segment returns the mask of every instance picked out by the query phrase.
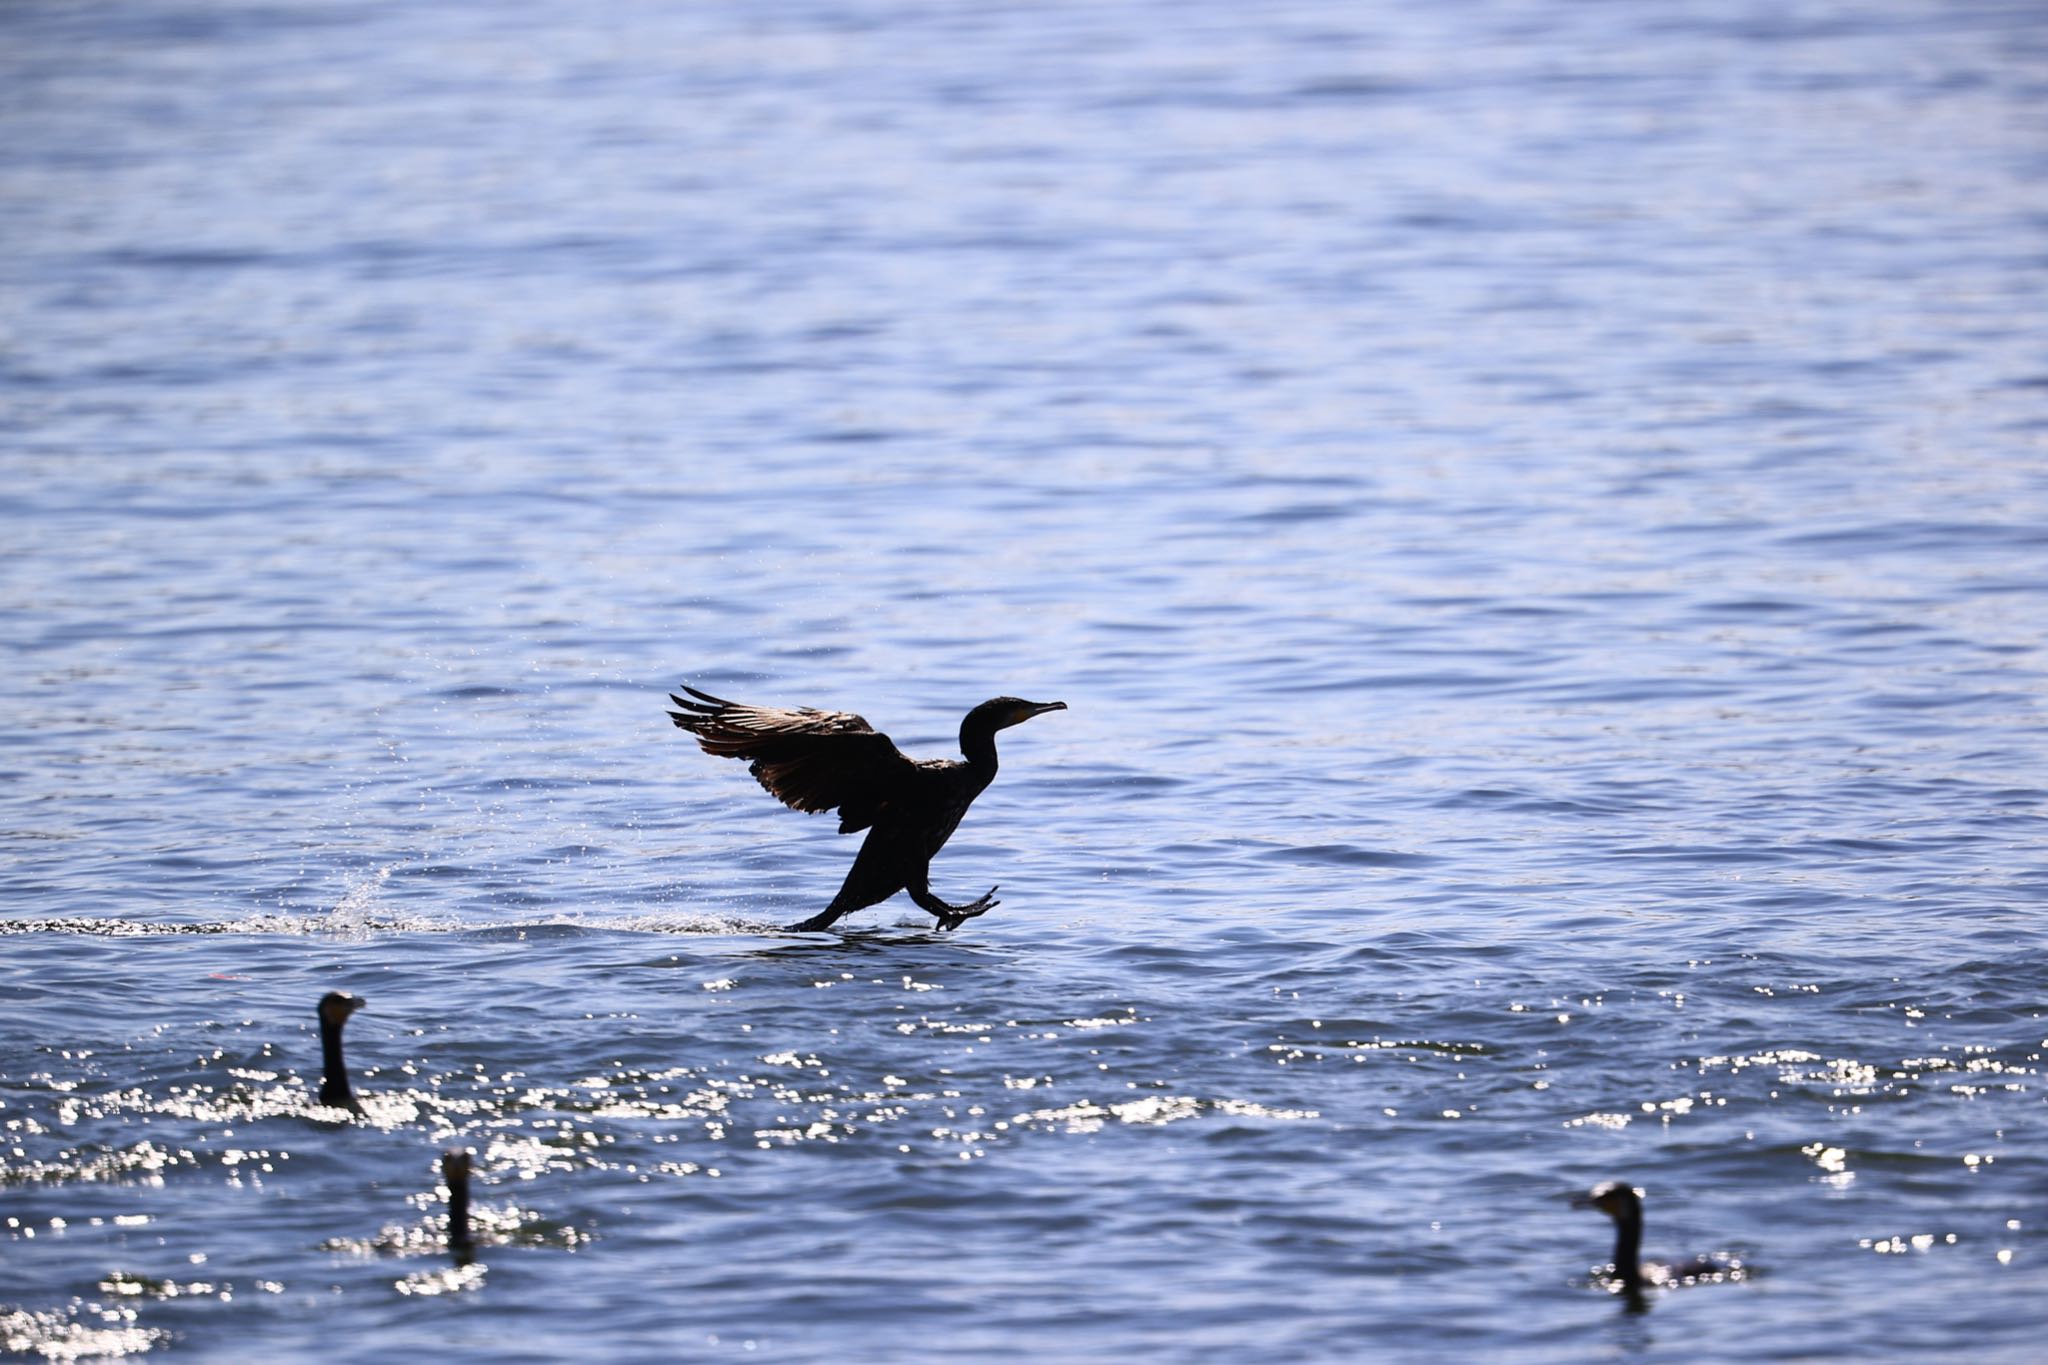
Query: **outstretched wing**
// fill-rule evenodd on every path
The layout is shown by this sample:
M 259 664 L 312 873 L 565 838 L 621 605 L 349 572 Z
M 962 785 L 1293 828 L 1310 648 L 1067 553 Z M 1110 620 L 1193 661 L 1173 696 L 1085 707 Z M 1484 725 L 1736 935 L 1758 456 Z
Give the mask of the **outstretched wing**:
M 766 790 L 793 809 L 806 812 L 841 811 L 841 833 L 867 828 L 885 802 L 898 794 L 916 767 L 890 740 L 857 715 L 811 709 L 762 708 L 727 701 L 685 686 L 688 697 L 669 696 L 679 709 L 669 712 L 675 725 L 696 735 L 703 750 L 714 755 L 751 760 L 750 771 Z

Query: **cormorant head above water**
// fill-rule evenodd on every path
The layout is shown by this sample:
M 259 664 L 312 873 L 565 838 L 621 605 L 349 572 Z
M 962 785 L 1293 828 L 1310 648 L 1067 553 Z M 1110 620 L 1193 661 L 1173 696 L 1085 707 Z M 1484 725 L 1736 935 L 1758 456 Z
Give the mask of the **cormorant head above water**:
M 347 1020 L 366 1003 L 351 993 L 336 991 L 322 996 L 317 1008 L 323 1050 L 323 1076 L 318 1100 L 324 1106 L 344 1108 L 361 1113 L 361 1107 L 352 1092 L 343 1054 L 342 1032 Z
M 997 774 L 996 732 L 1048 712 L 1067 709 L 1064 702 L 1032 702 L 1013 697 L 996 697 L 969 710 L 960 727 L 961 760 L 912 760 L 857 714 L 815 710 L 767 708 L 726 701 L 686 685 L 669 714 L 675 725 L 695 735 L 706 753 L 749 760 L 751 772 L 767 792 L 795 810 L 810 812 L 839 811 L 841 833 L 870 830 L 841 889 L 824 911 L 792 927 L 804 931 L 825 929 L 845 914 L 883 901 L 903 889 L 946 930 L 995 907 L 994 890 L 966 905 L 951 905 L 929 891 L 929 865 L 973 801 Z

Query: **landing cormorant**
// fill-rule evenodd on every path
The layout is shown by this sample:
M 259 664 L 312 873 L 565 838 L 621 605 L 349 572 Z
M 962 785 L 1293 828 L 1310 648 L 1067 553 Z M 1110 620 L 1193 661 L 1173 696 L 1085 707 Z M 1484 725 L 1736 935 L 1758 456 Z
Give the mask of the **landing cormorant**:
M 871 829 L 842 886 L 825 910 L 791 928 L 797 931 L 823 930 L 849 912 L 879 903 L 903 889 L 947 931 L 995 907 L 994 888 L 976 901 L 956 906 L 939 899 L 928 887 L 929 865 L 973 801 L 998 773 L 994 733 L 1040 714 L 1066 708 L 1063 702 L 1038 703 L 1005 696 L 973 707 L 960 724 L 960 746 L 965 760 L 912 760 L 858 715 L 809 709 L 784 710 L 733 703 L 685 686 L 689 699 L 670 694 L 678 709 L 669 713 L 676 725 L 696 735 L 706 753 L 750 760 L 750 771 L 767 791 L 792 808 L 807 812 L 840 811 L 839 833 Z
M 352 1091 L 343 1055 L 342 1030 L 349 1017 L 366 1002 L 348 992 L 329 992 L 321 998 L 317 1010 L 321 1033 L 323 1057 L 323 1077 L 319 1092 L 319 1103 L 325 1106 L 349 1109 L 358 1114 L 364 1112 Z
M 1678 1263 L 1639 1259 L 1643 1219 L 1641 1191 L 1624 1181 L 1608 1181 L 1573 1199 L 1573 1207 L 1598 1209 L 1615 1221 L 1616 1233 L 1611 1277 L 1604 1277 L 1617 1291 L 1638 1302 L 1645 1289 L 1658 1289 L 1725 1280 L 1742 1280 L 1746 1273 L 1741 1260 L 1733 1257 L 1698 1257 Z

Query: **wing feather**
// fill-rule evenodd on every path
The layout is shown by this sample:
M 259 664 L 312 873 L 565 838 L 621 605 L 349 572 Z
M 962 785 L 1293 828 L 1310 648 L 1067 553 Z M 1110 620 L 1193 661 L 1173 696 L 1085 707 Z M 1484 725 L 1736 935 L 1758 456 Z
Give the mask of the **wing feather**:
M 857 715 L 809 708 L 783 709 L 737 704 L 684 685 L 686 696 L 669 695 L 678 709 L 668 712 L 675 725 L 695 735 L 707 754 L 750 760 L 750 770 L 765 790 L 795 810 L 810 812 L 842 811 L 841 833 L 865 828 L 915 771 L 915 766 L 890 740 Z

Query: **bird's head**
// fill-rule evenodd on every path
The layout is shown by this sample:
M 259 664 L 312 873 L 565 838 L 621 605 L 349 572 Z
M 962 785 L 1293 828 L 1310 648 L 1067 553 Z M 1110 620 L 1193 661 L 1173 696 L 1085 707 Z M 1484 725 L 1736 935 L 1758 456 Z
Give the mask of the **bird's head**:
M 969 713 L 962 727 L 984 728 L 991 732 L 1011 727 L 1040 714 L 1067 709 L 1065 702 L 1034 702 L 1012 697 L 998 697 L 980 704 Z
M 322 1023 L 338 1029 L 350 1016 L 364 1005 L 364 1000 L 347 992 L 328 992 L 321 999 L 318 1006 L 318 1013 Z
M 1597 1209 L 1617 1222 L 1640 1217 L 1642 1190 L 1625 1182 L 1609 1181 L 1597 1185 L 1585 1193 L 1574 1197 L 1571 1204 L 1576 1208 Z

